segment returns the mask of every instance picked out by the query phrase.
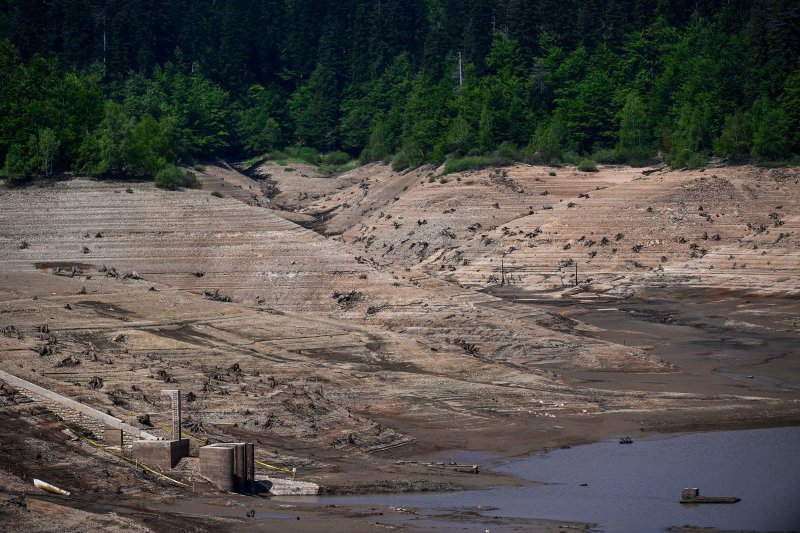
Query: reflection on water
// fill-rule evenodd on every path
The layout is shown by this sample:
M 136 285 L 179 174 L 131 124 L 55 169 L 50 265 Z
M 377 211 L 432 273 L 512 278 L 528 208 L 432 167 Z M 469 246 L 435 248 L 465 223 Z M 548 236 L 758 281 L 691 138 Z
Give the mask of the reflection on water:
M 452 511 L 459 507 L 491 506 L 498 508 L 487 513 L 493 516 L 532 518 L 545 518 L 596 523 L 601 531 L 626 532 L 662 531 L 671 526 L 687 524 L 727 529 L 787 531 L 800 529 L 800 427 L 681 435 L 676 437 L 637 441 L 630 445 L 621 445 L 613 441 L 553 451 L 543 455 L 516 461 L 494 469 L 527 479 L 541 481 L 546 484 L 453 493 L 319 498 L 323 503 L 380 504 Z M 678 502 L 683 487 L 699 487 L 704 495 L 741 497 L 741 502 L 730 505 L 683 505 Z

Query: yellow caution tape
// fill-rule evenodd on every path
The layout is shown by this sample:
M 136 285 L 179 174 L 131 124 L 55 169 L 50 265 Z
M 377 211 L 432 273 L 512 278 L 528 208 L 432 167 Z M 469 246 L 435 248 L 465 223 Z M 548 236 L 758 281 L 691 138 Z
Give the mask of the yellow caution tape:
M 287 468 L 279 467 L 271 465 L 268 464 L 258 460 L 255 460 L 256 463 L 264 467 L 271 469 L 292 473 L 292 470 Z
M 107 449 L 101 444 L 85 436 L 76 430 L 70 427 L 65 425 L 67 429 L 79 438 L 96 447 L 103 449 L 108 453 L 140 468 L 183 487 L 189 488 L 189 485 L 188 485 L 163 474 L 164 473 L 159 472 L 136 460 L 130 458 L 124 455 L 113 452 Z
M 271 465 L 258 460 L 254 461 L 262 467 L 289 473 L 294 473 L 291 469 Z M 208 438 L 200 438 L 196 436 L 191 432 L 181 430 L 181 437 L 186 436 L 200 443 L 204 444 L 208 442 Z M 173 428 L 169 426 L 158 423 L 154 425 L 169 432 L 172 432 Z M 118 407 L 120 410 L 125 411 L 132 416 L 137 416 L 136 414 L 123 408 Z

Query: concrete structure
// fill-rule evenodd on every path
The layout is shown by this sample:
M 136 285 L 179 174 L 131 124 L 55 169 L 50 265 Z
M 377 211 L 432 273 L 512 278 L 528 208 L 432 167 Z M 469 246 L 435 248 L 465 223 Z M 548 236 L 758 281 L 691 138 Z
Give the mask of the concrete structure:
M 104 445 L 109 446 L 122 447 L 124 443 L 124 435 L 122 430 L 110 426 L 106 426 L 104 433 Z
M 207 446 L 201 447 L 199 451 L 199 467 L 200 475 L 209 481 L 220 490 L 245 493 L 252 492 L 255 488 L 255 472 L 254 445 L 250 443 L 216 443 Z
M 318 495 L 320 486 L 315 483 L 268 477 L 264 476 L 258 476 L 258 483 L 268 491 L 271 495 Z
M 33 400 L 40 400 L 50 404 L 54 404 L 62 409 L 66 409 L 77 412 L 80 416 L 85 416 L 106 426 L 118 429 L 143 440 L 157 440 L 157 437 L 114 417 L 27 381 L 0 370 L 0 379 L 14 387 L 27 396 L 33 396 Z M 54 412 L 63 418 L 65 414 L 54 408 Z
M 163 470 L 168 470 L 174 468 L 182 458 L 189 455 L 190 447 L 190 443 L 188 439 L 181 439 L 177 440 L 138 440 L 133 442 L 132 450 L 132 454 L 135 459 L 152 468 L 157 468 Z

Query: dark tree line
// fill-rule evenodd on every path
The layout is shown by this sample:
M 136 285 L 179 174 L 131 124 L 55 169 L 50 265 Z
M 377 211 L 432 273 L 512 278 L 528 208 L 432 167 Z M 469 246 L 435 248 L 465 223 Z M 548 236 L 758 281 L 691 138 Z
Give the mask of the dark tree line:
M 604 161 L 647 161 L 661 154 L 675 167 L 701 165 L 711 154 L 734 160 L 785 160 L 800 152 L 800 3 L 791 0 L 220 0 L 0 0 L 0 161 L 11 178 L 73 169 L 98 175 L 153 175 L 166 165 L 217 155 L 246 155 L 297 145 L 328 152 L 342 151 L 365 160 L 393 159 L 397 167 L 466 157 L 496 161 L 523 159 L 553 162 L 589 155 Z

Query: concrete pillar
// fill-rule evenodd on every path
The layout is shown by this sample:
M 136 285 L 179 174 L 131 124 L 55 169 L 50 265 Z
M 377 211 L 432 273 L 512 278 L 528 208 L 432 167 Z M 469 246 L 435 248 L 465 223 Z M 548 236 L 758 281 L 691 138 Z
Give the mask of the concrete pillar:
M 220 490 L 231 492 L 234 490 L 234 447 L 224 443 L 222 444 L 213 444 L 199 448 L 199 474 L 210 482 Z
M 254 443 L 246 443 L 247 473 L 246 487 L 246 491 L 251 493 L 254 492 L 256 487 L 255 482 L 255 470 L 254 447 Z
M 245 488 L 245 463 L 246 465 L 245 456 L 245 446 L 241 443 L 235 443 L 234 445 L 234 491 L 239 492 L 243 492 Z
M 173 418 L 172 426 L 173 440 L 181 440 L 181 396 L 179 390 L 161 390 L 161 396 L 166 396 L 171 398 L 172 420 Z
M 183 457 L 188 457 L 190 449 L 190 444 L 188 439 L 183 439 L 179 440 L 138 440 L 133 442 L 132 453 L 133 457 L 137 460 L 152 468 L 157 468 L 163 470 L 169 470 L 175 467 Z

